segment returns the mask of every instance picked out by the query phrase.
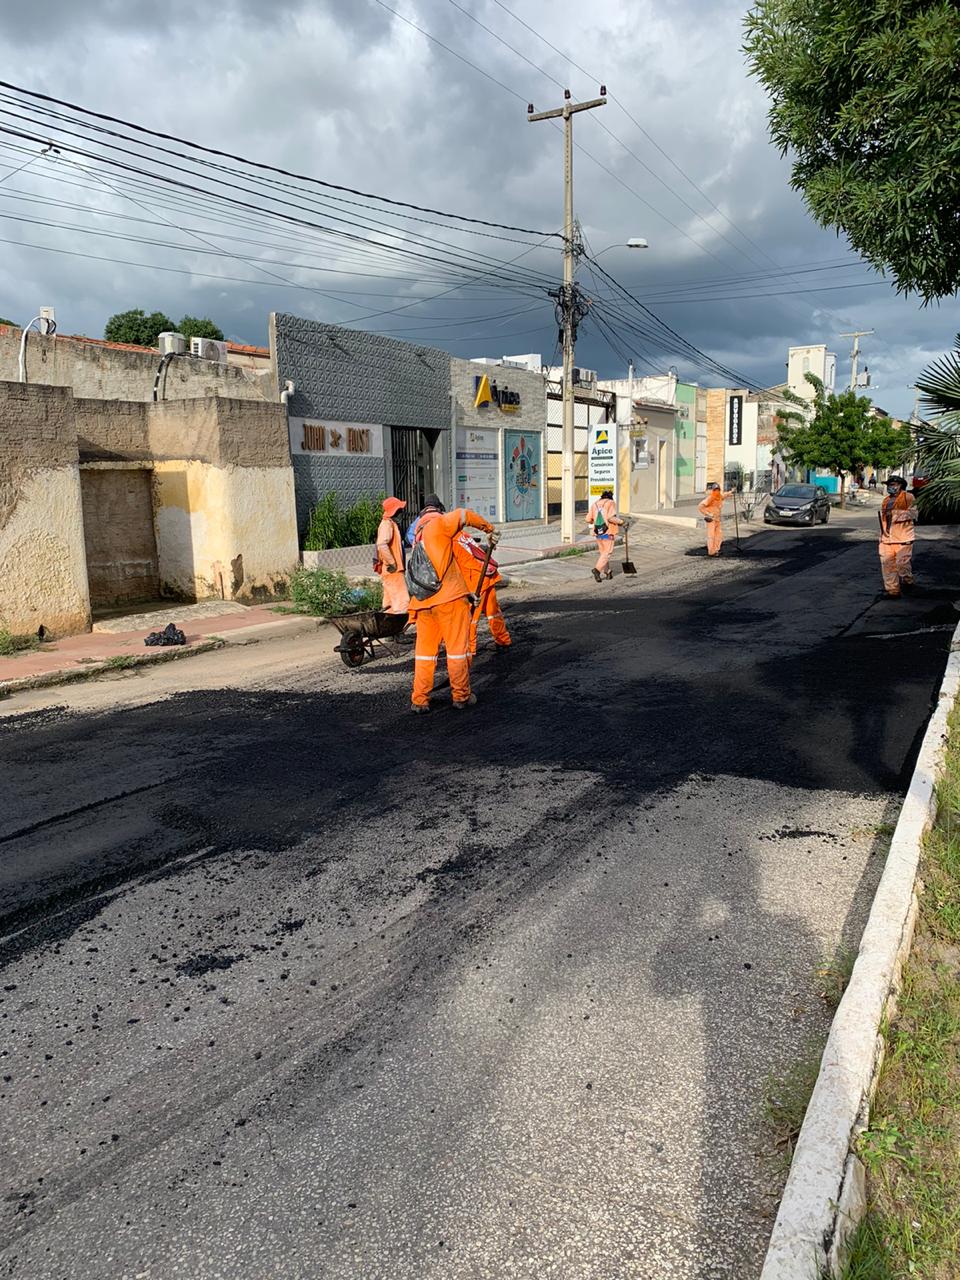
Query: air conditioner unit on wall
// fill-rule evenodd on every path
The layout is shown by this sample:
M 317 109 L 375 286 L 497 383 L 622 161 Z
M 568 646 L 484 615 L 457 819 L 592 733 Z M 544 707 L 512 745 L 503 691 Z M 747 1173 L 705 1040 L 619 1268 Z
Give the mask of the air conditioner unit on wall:
M 158 339 L 159 349 L 162 355 L 184 355 L 186 350 L 186 338 L 182 334 L 171 331 L 166 331 L 159 334 Z
M 227 364 L 227 342 L 200 337 L 190 337 L 190 355 L 222 364 Z
M 597 377 L 597 372 L 592 370 L 581 368 L 575 368 L 573 372 L 573 380 L 575 385 L 588 386 L 596 385 Z

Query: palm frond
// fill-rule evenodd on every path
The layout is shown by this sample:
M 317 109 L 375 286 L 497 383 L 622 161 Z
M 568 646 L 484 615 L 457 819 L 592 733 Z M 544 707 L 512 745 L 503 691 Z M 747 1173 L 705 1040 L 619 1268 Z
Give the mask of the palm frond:
M 925 412 L 938 416 L 946 414 L 960 413 L 960 335 L 956 335 L 957 349 L 946 353 L 927 367 L 917 381 L 917 387 L 921 393 L 921 402 Z

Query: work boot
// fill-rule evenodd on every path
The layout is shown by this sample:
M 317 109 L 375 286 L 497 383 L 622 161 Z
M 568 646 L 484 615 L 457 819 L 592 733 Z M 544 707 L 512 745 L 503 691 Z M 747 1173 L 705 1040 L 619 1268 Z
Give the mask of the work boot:
M 599 583 L 602 581 L 602 575 L 596 568 L 592 569 L 592 574 L 596 582 Z
M 477 699 L 475 694 L 471 693 L 468 699 L 464 700 L 454 700 L 452 705 L 455 710 L 462 711 L 469 707 L 476 705 Z
M 613 572 L 608 570 L 604 572 L 603 576 L 605 580 L 612 580 L 614 575 L 613 576 Z
M 430 713 L 430 706 L 416 703 L 411 703 L 411 713 L 421 715 Z

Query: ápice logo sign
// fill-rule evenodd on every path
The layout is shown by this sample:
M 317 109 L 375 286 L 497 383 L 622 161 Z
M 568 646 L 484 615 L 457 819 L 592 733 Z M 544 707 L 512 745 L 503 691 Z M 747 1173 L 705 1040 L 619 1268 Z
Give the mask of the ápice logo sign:
M 519 411 L 521 404 L 520 392 L 509 390 L 506 386 L 499 386 L 495 380 L 491 380 L 488 374 L 474 376 L 475 395 L 474 408 L 482 409 L 494 404 L 504 413 L 515 413 Z

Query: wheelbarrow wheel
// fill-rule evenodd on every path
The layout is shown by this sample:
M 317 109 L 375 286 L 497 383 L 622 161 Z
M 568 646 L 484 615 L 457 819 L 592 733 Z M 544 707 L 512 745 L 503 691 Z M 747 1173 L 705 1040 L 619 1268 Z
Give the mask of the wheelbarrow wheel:
M 343 637 L 339 650 L 342 661 L 347 667 L 352 669 L 361 666 L 365 659 L 366 653 L 363 637 L 357 633 L 351 633 Z

